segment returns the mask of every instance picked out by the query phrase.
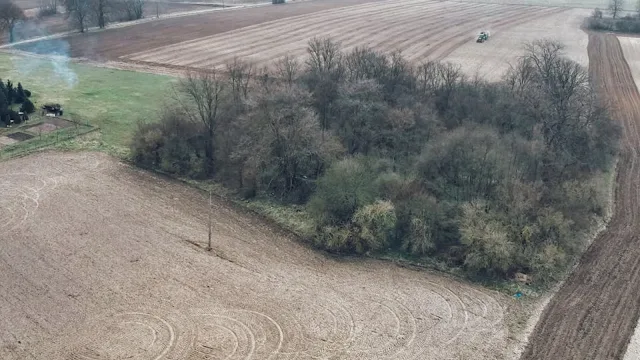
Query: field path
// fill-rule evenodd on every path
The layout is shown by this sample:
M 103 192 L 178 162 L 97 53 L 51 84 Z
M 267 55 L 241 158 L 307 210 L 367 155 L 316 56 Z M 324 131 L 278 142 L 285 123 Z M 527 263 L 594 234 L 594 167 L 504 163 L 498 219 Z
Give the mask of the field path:
M 615 210 L 608 229 L 597 237 L 581 259 L 579 264 L 547 306 L 530 339 L 522 360 L 591 359 L 622 359 L 640 313 L 640 222 L 638 218 L 640 211 L 640 170 L 638 154 L 640 147 L 640 96 L 617 37 L 609 34 L 590 34 L 588 47 L 591 78 L 606 101 L 612 105 L 615 118 L 621 122 L 623 133 L 615 199 Z

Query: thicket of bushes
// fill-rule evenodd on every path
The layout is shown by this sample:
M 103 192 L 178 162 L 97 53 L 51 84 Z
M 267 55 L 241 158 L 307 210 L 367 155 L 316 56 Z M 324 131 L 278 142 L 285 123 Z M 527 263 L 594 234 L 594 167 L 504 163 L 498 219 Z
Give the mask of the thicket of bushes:
M 620 18 L 615 16 L 611 18 L 603 17 L 602 11 L 596 8 L 590 18 L 586 19 L 586 27 L 589 29 L 599 31 L 606 31 L 626 33 L 640 33 L 640 17 L 636 16 L 628 15 Z
M 11 109 L 11 105 L 16 104 L 21 104 L 20 111 L 29 114 L 33 113 L 35 111 L 35 107 L 29 98 L 31 96 L 31 92 L 23 88 L 21 82 L 16 86 L 9 80 L 7 80 L 6 85 L 0 78 L 0 126 L 4 127 L 13 119 L 15 123 L 21 123 L 21 118 L 17 112 Z
M 197 178 L 214 178 L 248 196 L 267 195 L 286 203 L 305 204 L 316 224 L 312 242 L 319 247 L 341 253 L 400 251 L 409 256 L 430 257 L 478 275 L 501 277 L 516 271 L 531 273 L 543 281 L 554 279 L 584 247 L 584 233 L 603 212 L 606 199 L 600 180 L 615 156 L 619 129 L 597 101 L 584 68 L 562 56 L 562 45 L 546 41 L 527 44 L 527 54 L 497 84 L 466 78 L 454 64 L 432 62 L 413 67 L 398 52 L 387 56 L 363 47 L 345 53 L 330 39 L 312 39 L 305 64 L 285 56 L 270 70 L 257 70 L 237 59 L 229 65 L 224 78 L 213 73 L 188 75 L 178 90 L 175 103 L 157 123 L 141 124 L 132 143 L 133 158 L 138 165 Z

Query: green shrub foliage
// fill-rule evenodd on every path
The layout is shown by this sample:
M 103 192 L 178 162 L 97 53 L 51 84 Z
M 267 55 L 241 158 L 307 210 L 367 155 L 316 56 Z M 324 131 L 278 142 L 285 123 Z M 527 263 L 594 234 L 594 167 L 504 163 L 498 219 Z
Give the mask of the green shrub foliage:
M 141 166 L 190 177 L 213 178 L 249 197 L 264 196 L 286 203 L 304 204 L 315 224 L 314 244 L 329 251 L 358 254 L 393 251 L 414 257 L 430 257 L 475 276 L 506 277 L 517 271 L 529 273 L 542 282 L 554 280 L 585 249 L 584 234 L 606 212 L 603 173 L 610 170 L 621 131 L 597 99 L 586 70 L 563 56 L 563 45 L 546 40 L 525 44 L 526 54 L 495 84 L 465 77 L 456 65 L 431 61 L 414 67 L 398 53 L 386 55 L 364 47 L 346 51 L 329 39 L 311 39 L 305 63 L 286 57 L 276 62 L 275 71 L 259 70 L 235 58 L 227 67 L 227 76 L 189 74 L 157 122 L 141 123 L 131 145 L 133 160 Z
M 22 104 L 19 110 L 29 114 L 35 112 L 35 107 L 32 102 L 28 99 L 31 95 L 30 91 L 23 88 L 22 84 L 18 83 L 17 87 L 14 87 L 14 83 L 10 80 L 4 81 L 0 78 L 0 120 L 3 124 L 2 125 L 9 123 L 9 119 L 13 119 L 18 124 L 21 120 L 16 112 L 14 115 L 11 111 L 12 105 L 17 104 Z

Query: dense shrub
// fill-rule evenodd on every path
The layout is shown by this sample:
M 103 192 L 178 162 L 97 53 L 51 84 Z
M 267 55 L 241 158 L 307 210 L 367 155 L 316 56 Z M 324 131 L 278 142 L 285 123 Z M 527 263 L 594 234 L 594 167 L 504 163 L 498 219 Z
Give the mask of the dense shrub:
M 376 203 L 364 206 L 356 211 L 352 220 L 354 242 L 354 249 L 356 253 L 363 253 L 371 251 L 378 251 L 387 248 L 396 224 L 396 216 L 394 207 L 392 203 L 388 201 L 377 201 Z
M 377 176 L 365 157 L 347 158 L 334 164 L 318 182 L 316 191 L 309 204 L 310 211 L 320 224 L 339 225 L 349 224 L 358 208 L 373 203 L 378 196 L 377 190 L 373 179 Z
M 594 16 L 587 19 L 586 22 L 586 27 L 589 29 L 599 31 L 609 31 L 625 33 L 640 33 L 640 18 L 630 16 L 626 16 L 622 18 L 603 18 L 601 14 L 597 18 L 594 12 Z
M 35 112 L 35 107 L 29 98 L 25 99 L 20 108 L 20 111 L 26 113 L 26 114 L 30 114 Z
M 18 83 L 16 88 L 11 80 L 7 80 L 5 84 L 0 78 L 0 121 L 5 124 L 9 124 L 9 119 L 13 119 L 16 124 L 21 122 L 22 120 L 17 113 L 10 111 L 11 105 L 16 104 L 21 104 L 20 111 L 30 114 L 34 112 L 35 108 L 32 102 L 27 98 L 31 96 L 31 92 L 23 88 L 21 83 Z
M 463 268 L 472 276 L 504 277 L 518 271 L 532 274 L 541 282 L 554 280 L 585 248 L 584 235 L 604 213 L 606 198 L 602 179 L 616 154 L 620 129 L 596 98 L 586 70 L 563 56 L 563 45 L 544 40 L 525 44 L 525 53 L 500 82 L 490 84 L 464 76 L 458 65 L 432 61 L 413 67 L 398 53 L 386 55 L 364 47 L 345 52 L 331 39 L 311 39 L 304 65 L 288 57 L 278 60 L 275 73 L 262 69 L 258 76 L 252 66 L 237 59 L 227 65 L 228 77 L 218 77 L 215 73 L 189 74 L 178 88 L 174 110 L 165 112 L 157 123 L 140 124 L 131 146 L 133 159 L 138 165 L 190 177 L 213 178 L 239 191 L 244 197 L 263 196 L 285 203 L 305 204 L 316 230 L 311 239 L 316 246 L 335 252 L 360 254 L 392 250 L 412 257 L 431 257 L 449 266 Z M 608 26 L 608 21 L 597 16 L 588 21 Z
M 204 143 L 202 139 L 201 128 L 197 123 L 183 121 L 183 116 L 182 112 L 166 112 L 158 123 L 140 123 L 133 139 L 131 147 L 133 161 L 141 167 L 150 168 L 157 168 L 163 171 L 179 175 L 184 175 L 199 178 L 205 174 Z

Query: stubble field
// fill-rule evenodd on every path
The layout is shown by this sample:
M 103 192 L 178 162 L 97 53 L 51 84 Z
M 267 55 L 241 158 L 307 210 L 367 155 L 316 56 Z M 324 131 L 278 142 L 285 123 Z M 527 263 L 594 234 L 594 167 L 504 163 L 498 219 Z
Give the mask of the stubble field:
M 225 11 L 174 19 L 169 19 L 95 33 L 67 37 L 72 57 L 122 64 L 123 68 L 160 68 L 176 70 L 221 68 L 235 57 L 250 61 L 259 66 L 265 66 L 286 55 L 304 58 L 308 41 L 314 37 L 330 37 L 339 42 L 346 51 L 356 46 L 369 46 L 384 52 L 399 50 L 409 60 L 416 63 L 431 60 L 446 60 L 456 62 L 470 75 L 480 74 L 490 80 L 495 80 L 522 54 L 522 43 L 543 38 L 555 39 L 568 45 L 567 55 L 585 65 L 589 64 L 586 55 L 586 35 L 579 27 L 589 10 L 539 6 L 490 4 L 426 0 L 380 1 L 351 0 L 347 1 L 325 0 L 230 11 Z M 57 41 L 48 46 L 46 41 L 18 45 L 17 49 L 46 54 Z M 475 43 L 475 36 L 479 30 L 488 30 L 493 34 L 489 42 L 482 44 Z
M 146 174 L 99 153 L 46 153 L 0 163 L 0 209 L 4 216 L 0 240 L 0 358 L 5 359 L 320 359 L 505 359 L 509 337 L 505 317 L 509 300 L 503 295 L 429 273 L 409 270 L 381 261 L 337 260 L 313 251 L 276 232 L 253 216 L 242 214 L 219 201 L 214 201 L 213 254 L 203 250 L 207 236 L 207 198 L 196 190 Z

